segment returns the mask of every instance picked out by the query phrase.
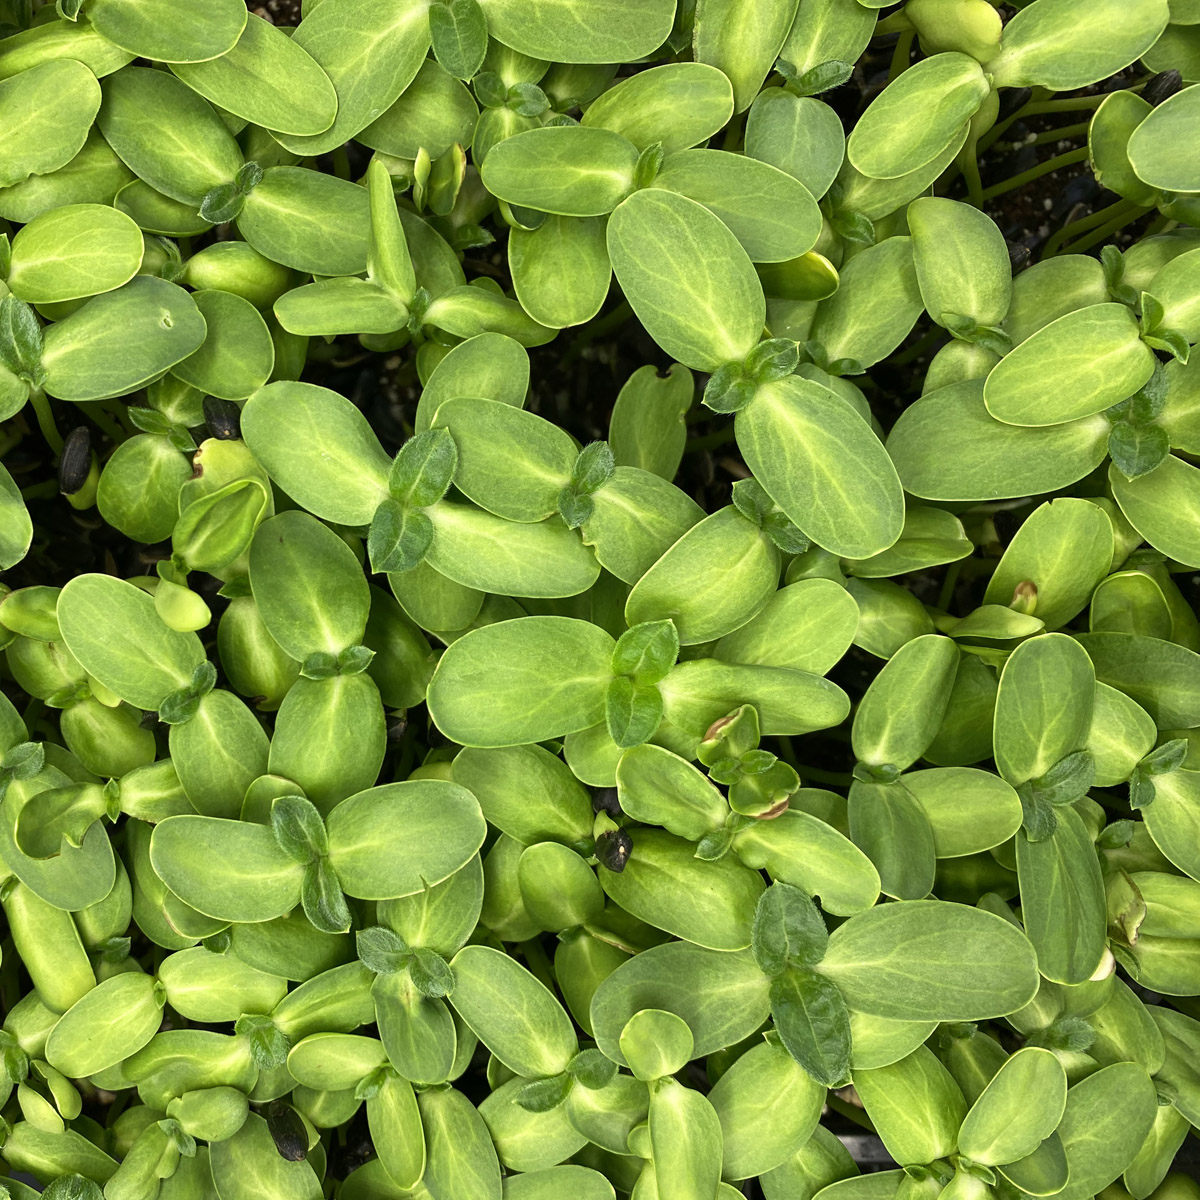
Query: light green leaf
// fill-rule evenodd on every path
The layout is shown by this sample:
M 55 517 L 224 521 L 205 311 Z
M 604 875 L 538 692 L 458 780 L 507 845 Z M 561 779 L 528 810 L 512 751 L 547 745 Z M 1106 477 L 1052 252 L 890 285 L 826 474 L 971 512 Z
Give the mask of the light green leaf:
M 442 500 L 425 511 L 433 524 L 434 538 L 427 557 L 428 565 L 456 583 L 481 591 L 519 597 L 560 597 L 577 595 L 590 589 L 599 574 L 599 564 L 577 535 L 558 519 L 518 524 L 469 505 Z
M 0 570 L 6 570 L 20 562 L 28 551 L 33 538 L 33 526 L 19 489 L 6 468 L 0 463 Z
M 918 169 L 938 156 L 980 107 L 990 88 L 978 61 L 964 54 L 948 51 L 921 61 L 890 83 L 861 116 L 846 144 L 850 162 L 866 176 L 887 179 L 896 178 Z
M 153 598 L 141 589 L 111 576 L 87 573 L 70 580 L 58 598 L 57 615 L 66 645 L 88 672 L 112 692 L 139 708 L 156 711 L 167 695 L 191 683 L 194 668 L 204 661 L 203 649 L 197 636 L 169 629 L 156 614 Z
M 1200 566 L 1200 539 L 1197 535 L 1200 519 L 1200 469 L 1172 454 L 1151 472 L 1132 480 L 1126 479 L 1114 464 L 1109 467 L 1109 479 L 1113 495 L 1130 524 L 1159 552 L 1188 566 Z
M 168 72 L 128 66 L 104 81 L 104 102 L 97 119 L 98 126 L 112 148 L 134 173 L 158 192 L 196 209 L 210 189 L 232 182 L 243 163 L 242 151 L 216 111 L 200 96 Z M 164 136 L 164 119 L 169 123 L 170 137 Z
M 387 494 L 387 476 L 391 464 L 361 411 L 337 393 L 305 383 L 282 381 L 267 385 L 252 396 L 243 409 L 240 427 L 247 444 L 275 482 L 289 495 L 315 515 L 329 521 L 352 526 L 368 525 L 379 503 Z
M 891 237 L 858 253 L 842 267 L 837 291 L 819 303 L 809 336 L 820 348 L 828 363 L 846 358 L 856 365 L 849 369 L 856 372 L 883 360 L 899 345 L 911 330 L 923 307 L 912 250 L 912 239 L 908 237 Z
M 509 1069 L 526 1078 L 552 1076 L 563 1072 L 579 1047 L 567 1013 L 544 984 L 504 952 L 482 945 L 463 947 L 450 963 L 455 975 L 455 987 L 450 998 L 455 1009 L 477 1036 Z
M 835 982 L 854 1010 L 901 1020 L 976 1020 L 1018 1010 L 1036 993 L 1038 977 L 1033 949 L 1019 929 L 1001 918 L 981 910 L 946 901 L 922 900 L 886 904 L 851 918 L 831 934 L 828 951 L 817 969 Z
M 433 719 L 446 736 L 467 746 L 505 746 L 542 741 L 593 726 L 604 719 L 604 696 L 611 673 L 609 662 L 616 642 L 600 628 L 584 621 L 550 616 L 522 618 L 480 628 L 455 641 L 442 657 L 430 683 L 427 699 Z
M 765 319 L 765 300 L 751 261 L 730 230 L 714 215 L 693 200 L 657 189 L 639 191 L 622 203 L 610 217 L 607 234 L 609 252 L 617 279 L 642 324 L 666 352 L 689 368 L 710 371 L 727 362 L 742 360 L 759 340 Z
M 250 580 L 263 622 L 275 641 L 293 658 L 302 663 L 313 652 L 324 651 L 334 655 L 362 641 L 370 606 L 369 587 L 356 557 L 344 541 L 318 520 L 298 510 L 280 514 L 259 526 L 250 549 Z
M 177 285 L 149 276 L 138 276 L 122 287 L 94 298 L 46 330 L 42 361 L 47 373 L 45 388 L 49 394 L 68 401 L 83 402 L 124 395 L 156 379 L 201 347 L 207 330 L 204 319 L 190 295 Z
M 889 548 L 900 535 L 903 524 L 903 499 L 895 469 L 873 431 L 849 402 L 820 385 L 797 375 L 760 387 L 751 403 L 738 413 L 735 424 L 739 446 L 753 474 L 783 511 L 817 544 L 839 555 L 861 559 Z
M 155 825 L 149 851 L 154 870 L 175 895 L 206 915 L 222 921 L 260 922 L 284 915 L 299 903 L 301 879 L 305 869 L 280 849 L 269 826 L 202 816 L 173 816 Z
M 695 60 L 720 68 L 733 84 L 736 112 L 742 112 L 750 106 L 776 61 L 796 15 L 799 0 L 774 0 L 756 5 L 745 0 L 698 0 L 694 23 L 693 44 Z
M 663 189 L 697 201 L 722 220 L 754 262 L 781 262 L 805 254 L 815 246 L 821 230 L 821 214 L 812 195 L 803 183 L 774 166 L 748 156 L 713 150 L 687 150 L 668 156 L 650 186 L 655 189 Z
M 701 62 L 679 62 L 661 65 L 618 80 L 585 109 L 581 119 L 582 126 L 606 129 L 623 136 L 641 151 L 656 143 L 661 143 L 665 154 L 672 154 L 705 141 L 725 125 L 733 113 L 733 92 L 728 78 L 718 69 Z
M 534 231 L 513 228 L 509 234 L 509 264 L 515 292 L 523 308 L 538 323 L 549 328 L 562 328 L 582 324 L 596 315 L 607 296 L 611 275 L 603 220 L 597 217 L 575 218 L 551 215 Z
M 330 860 L 347 894 L 366 899 L 386 899 L 414 894 L 453 875 L 479 851 L 486 830 L 476 800 L 464 789 L 442 780 L 416 780 L 369 789 L 338 803 L 327 819 Z
M 12 260 L 7 282 L 14 295 L 32 304 L 52 303 L 82 298 L 117 288 L 129 281 L 139 270 L 144 249 L 141 232 L 130 218 L 113 208 L 96 204 L 79 204 L 60 207 L 46 212 L 24 226 L 13 239 Z
M 989 582 L 984 598 L 986 604 L 1013 605 L 1017 586 L 1029 582 L 1036 587 L 1033 612 L 1051 631 L 1065 624 L 1086 607 L 1092 593 L 1111 566 L 1114 545 L 1112 524 L 1104 510 L 1089 501 L 1070 498 L 1059 498 L 1035 508 L 1010 542 Z
M 1029 937 L 1037 952 L 1039 971 L 1047 978 L 1063 984 L 1079 984 L 1088 980 L 1099 967 L 1106 948 L 1106 924 L 1104 886 L 1092 836 L 1077 811 L 1069 807 L 1055 810 L 1057 825 L 1051 835 L 1036 842 L 1019 833 L 1016 842 L 1016 859 L 1021 888 L 1021 911 Z
M 886 444 L 905 489 L 914 495 L 930 500 L 953 501 L 1005 499 L 1059 490 L 1089 474 L 1106 456 L 1110 423 L 1100 414 L 1079 420 L 1040 428 L 1009 425 L 995 419 L 983 404 L 983 381 L 971 380 L 934 391 L 908 407 L 894 426 Z
M 732 663 L 773 666 L 824 674 L 841 659 L 850 645 L 858 624 L 858 608 L 848 591 L 831 579 L 814 578 L 801 580 L 777 591 L 755 618 L 739 629 L 721 638 L 713 651 L 713 657 Z
M 778 586 L 779 552 L 766 535 L 731 504 L 689 529 L 636 583 L 625 606 L 625 619 L 630 626 L 648 621 L 672 619 L 683 646 L 711 641 L 741 626 L 759 612 Z
M 631 1016 L 642 1009 L 655 1008 L 674 1013 L 686 1022 L 694 1039 L 693 1057 L 701 1058 L 725 1046 L 733 1045 L 754 1033 L 767 1018 L 769 983 L 748 951 L 720 952 L 678 941 L 656 946 L 633 956 L 606 977 L 594 994 L 590 1014 L 597 1045 L 610 1060 L 628 1066 L 619 1044 L 619 1036 Z
M 890 1156 L 905 1166 L 929 1163 L 949 1155 L 956 1145 L 959 1126 L 966 1113 L 967 1106 L 953 1077 L 929 1048 L 921 1046 L 908 1056 L 886 1067 L 853 1071 L 854 1085 L 874 1126 Z
M 521 54 L 559 63 L 606 63 L 630 61 L 648 56 L 665 41 L 671 30 L 675 10 L 671 0 L 597 0 L 583 8 L 567 0 L 481 0 L 492 37 Z
M 101 91 L 95 77 L 87 67 L 71 57 L 43 62 L 0 82 L 0 183 L 5 188 L 22 183 L 31 177 L 58 171 L 72 161 L 84 146 L 90 127 L 100 107 Z
M 632 916 L 702 947 L 731 952 L 749 947 L 755 906 L 765 887 L 759 875 L 731 856 L 707 863 L 694 857 L 694 845 L 661 830 L 640 827 L 635 833 L 632 853 L 620 874 L 601 869 L 600 880 L 606 894 Z
M 210 60 L 173 64 L 171 70 L 193 90 L 217 106 L 263 128 L 290 135 L 316 135 L 330 128 L 337 112 L 338 97 L 328 76 L 301 44 L 275 27 L 270 21 L 251 13 L 235 45 L 223 54 Z
M 634 171 L 638 157 L 637 148 L 625 138 L 606 129 L 577 126 L 560 126 L 533 129 L 506 139 L 491 149 L 484 161 L 481 176 L 489 192 L 507 202 L 549 213 L 578 217 L 600 216 L 611 212 L 629 194 L 634 184 Z
M 323 0 L 320 6 L 307 10 L 293 38 L 295 46 L 313 58 L 334 86 L 337 94 L 336 119 L 323 131 L 311 136 L 282 135 L 277 138 L 286 149 L 305 158 L 325 153 L 348 140 L 372 122 L 397 99 L 414 78 L 429 49 L 428 6 L 420 0 L 402 0 L 382 8 L 370 0 Z
M 227 400 L 243 400 L 266 384 L 275 366 L 275 350 L 267 325 L 253 304 L 242 297 L 223 290 L 204 290 L 193 293 L 193 300 L 207 327 L 205 339 L 199 349 L 172 368 L 172 375 L 199 390 Z
M 970 318 L 982 326 L 998 326 L 1008 312 L 1012 288 L 1012 271 L 1004 238 L 991 218 L 969 204 L 936 197 L 923 197 L 910 203 L 907 214 L 917 275 L 924 307 L 939 325 L 947 313 Z
M 1029 5 L 1007 23 L 1002 36 L 1000 54 L 986 65 L 997 87 L 1043 86 L 1054 91 L 1067 91 L 1087 86 L 1122 70 L 1153 46 L 1166 27 L 1169 18 L 1167 0 L 1148 0 L 1132 9 L 1117 0 L 1106 0 L 1085 6 L 1078 0 L 1040 0 L 1036 7 Z
M 1132 395 L 1150 379 L 1156 362 L 1152 351 L 1140 340 L 1137 322 L 1128 307 L 1107 302 L 1071 312 L 1043 327 L 1003 358 L 987 377 L 983 392 L 989 414 L 1008 424 L 1039 427 L 1069 422 L 1096 414 Z M 1070 387 L 1063 387 L 1063 380 L 1070 379 Z

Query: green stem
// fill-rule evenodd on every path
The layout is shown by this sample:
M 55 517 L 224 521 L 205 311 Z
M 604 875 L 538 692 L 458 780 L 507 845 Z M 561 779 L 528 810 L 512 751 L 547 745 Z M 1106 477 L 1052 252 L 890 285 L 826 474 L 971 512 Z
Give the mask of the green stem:
M 910 30 L 901 33 L 895 46 L 889 70 L 888 83 L 892 82 L 909 67 L 911 59 L 911 53 L 916 34 L 916 30 Z
M 1048 239 L 1042 253 L 1043 258 L 1054 256 L 1059 252 L 1064 243 L 1115 218 L 1119 214 L 1138 207 L 1125 200 L 1120 200 L 1115 203 L 1065 225 Z
M 622 300 L 610 313 L 589 323 L 575 336 L 563 360 L 569 361 L 578 356 L 587 345 L 618 328 L 633 316 L 633 311 L 627 300 Z
M 790 737 L 780 735 L 775 739 L 779 750 L 779 757 L 795 769 L 797 762 L 794 746 Z
M 1153 236 L 1167 232 L 1176 227 L 1178 222 L 1169 218 L 1164 214 L 1157 218 L 1150 224 L 1145 232 L 1145 237 Z
M 352 177 L 348 155 L 344 146 L 339 146 L 332 151 L 331 157 L 335 175 L 339 178 L 349 181 Z
M 1106 94 L 1102 96 L 1081 97 L 1077 99 L 1059 100 L 1033 101 L 994 126 L 982 141 L 982 149 L 986 150 L 1014 124 L 1028 117 L 1042 115 L 1090 110 L 1097 107 L 1106 98 Z
M 128 406 L 116 399 L 111 399 L 100 402 L 104 408 L 119 425 L 124 432 L 124 438 L 135 435 L 139 431 L 130 418 Z
M 685 453 L 689 452 L 713 449 L 734 441 L 734 427 L 732 424 L 708 434 L 687 439 L 685 446 Z
M 961 560 L 950 564 L 943 582 L 939 596 L 937 607 L 943 611 L 948 611 L 959 577 L 962 564 Z
M 64 443 L 63 439 L 59 432 L 48 398 L 41 388 L 32 388 L 30 394 L 30 400 L 33 407 L 38 424 L 43 436 L 55 454 L 61 453 Z
M 1137 207 L 1132 211 L 1119 216 L 1092 232 L 1063 247 L 1061 253 L 1079 253 L 1101 242 L 1110 237 L 1125 226 L 1139 219 L 1151 210 L 1143 207 Z
M 58 488 L 57 480 L 51 480 L 43 481 L 25 488 L 20 489 L 20 493 L 23 499 L 27 501 L 49 498 L 57 494 Z
M 853 782 L 853 776 L 849 773 L 831 772 L 823 770 L 802 763 L 791 763 L 802 779 L 841 786 L 850 786 Z
M 745 113 L 736 115 L 726 128 L 722 142 L 722 149 L 729 151 L 736 150 L 742 137 L 745 121 Z
M 22 720 L 27 731 L 32 736 L 45 711 L 45 702 L 37 697 L 31 699 L 22 714 Z
M 116 421 L 107 412 L 102 401 L 83 403 L 79 405 L 86 415 L 110 437 L 117 446 L 127 440 L 127 435 Z
M 1090 126 L 1090 121 L 1086 121 L 1038 133 L 1032 138 L 1009 144 L 1013 150 L 1028 145 L 1044 145 L 1086 134 Z
M 985 201 L 1020 187 L 1057 170 L 1086 160 L 1089 152 L 1087 148 L 1082 148 L 1056 156 L 1026 171 L 1012 177 L 984 190 L 982 197 Z
M 982 183 L 978 161 L 978 138 L 973 137 L 968 140 L 960 154 L 959 159 L 965 182 L 967 186 L 969 202 L 974 206 L 981 209 L 983 205 L 983 192 Z
M 518 948 L 525 958 L 531 973 L 551 991 L 555 990 L 555 982 L 550 960 L 540 941 L 535 938 L 519 944 Z
M 876 1132 L 874 1125 L 863 1110 L 842 1100 L 833 1093 L 829 1093 L 826 1100 L 829 1108 L 850 1120 L 865 1130 L 872 1133 Z
M 1056 113 L 1092 110 L 1099 107 L 1107 98 L 1110 93 L 1089 96 L 1031 102 L 1018 112 L 1017 117 L 1024 117 Z M 1138 92 L 1143 85 L 1139 85 L 1127 90 Z
M 938 341 L 945 336 L 946 331 L 941 326 L 934 326 L 911 347 L 891 357 L 890 362 L 896 365 L 905 365 L 917 361 Z

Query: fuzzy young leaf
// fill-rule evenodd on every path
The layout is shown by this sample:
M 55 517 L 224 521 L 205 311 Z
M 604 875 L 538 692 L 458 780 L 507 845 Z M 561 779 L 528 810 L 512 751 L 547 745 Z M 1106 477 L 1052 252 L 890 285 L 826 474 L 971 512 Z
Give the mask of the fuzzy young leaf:
M 412 959 L 413 952 L 400 936 L 392 930 L 382 926 L 372 926 L 356 932 L 356 945 L 358 958 L 368 969 L 376 974 L 389 974 L 404 970 Z
M 424 431 L 409 439 L 397 454 L 389 473 L 388 486 L 391 496 L 397 501 L 407 506 L 422 508 L 432 505 L 444 496 L 452 481 L 457 468 L 458 452 L 453 437 L 447 429 L 439 428 Z
M 642 149 L 636 162 L 633 173 L 633 188 L 638 189 L 650 186 L 659 173 L 665 156 L 661 141 L 649 145 Z
M 1028 1044 L 1040 1046 L 1055 1051 L 1078 1053 L 1086 1052 L 1096 1040 L 1096 1029 L 1082 1017 L 1064 1016 L 1056 1019 L 1046 1028 L 1032 1035 L 1028 1040 Z
M 1053 834 L 1058 824 L 1052 805 L 1042 797 L 1033 784 L 1026 783 L 1019 786 L 1017 790 L 1023 813 L 1022 827 L 1025 835 L 1032 842 L 1044 841 Z
M 792 967 L 771 981 L 770 1001 L 773 1020 L 784 1046 L 796 1061 L 818 1082 L 827 1087 L 843 1086 L 849 1078 L 851 1042 L 850 1016 L 840 991 L 831 981 L 808 970 Z
M 846 83 L 853 74 L 855 64 L 837 59 L 831 59 L 817 64 L 801 72 L 797 72 L 791 64 L 781 59 L 777 64 L 777 68 L 784 77 L 786 90 L 800 97 L 810 97 L 820 95 Z
M 570 481 L 563 489 L 558 499 L 558 510 L 569 528 L 577 528 L 592 516 L 594 509 L 592 494 L 610 480 L 615 470 L 615 461 L 613 453 L 607 442 L 600 441 L 587 444 L 579 454 L 572 467 Z
M 605 719 L 609 734 L 616 746 L 625 749 L 648 741 L 660 724 L 663 714 L 663 701 L 655 684 L 637 682 L 625 675 L 612 679 L 606 692 L 605 707 Z
M 644 622 L 626 631 L 619 639 L 613 654 L 612 667 L 614 675 L 625 676 L 639 683 L 652 684 L 664 679 L 674 665 L 679 653 L 679 639 L 674 624 L 668 619 L 658 621 Z
M 1114 465 L 1130 481 L 1148 474 L 1156 468 L 1170 455 L 1170 437 L 1164 427 L 1154 424 L 1135 424 L 1128 421 L 1119 421 L 1111 430 L 1108 441 L 1108 451 Z
M 571 475 L 571 486 L 578 493 L 589 494 L 599 489 L 611 478 L 615 469 L 615 461 L 612 451 L 607 442 L 598 441 L 587 444 L 580 452 L 572 468 Z
M 42 1193 L 44 1200 L 103 1200 L 103 1193 L 99 1184 L 79 1174 L 73 1174 L 59 1177 L 48 1184 Z M 74 8 L 78 9 L 78 0 L 76 0 Z
M 482 64 L 488 48 L 488 33 L 486 20 L 477 0 L 439 0 L 429 8 L 429 24 L 433 53 L 439 64 L 454 77 L 463 80 L 471 80 Z
M 1092 756 L 1086 749 L 1069 754 L 1061 759 L 1036 781 L 1036 789 L 1041 799 L 1055 807 L 1073 803 L 1085 795 L 1092 784 L 1095 773 L 1095 764 Z
M 793 373 L 799 365 L 800 351 L 798 343 L 786 338 L 769 338 L 761 342 L 750 352 L 745 361 L 746 373 L 757 382 L 763 383 L 773 382 Z
M 328 851 L 328 841 L 323 820 L 312 802 L 300 795 L 284 795 L 275 799 L 270 810 L 270 824 L 277 843 L 281 849 L 298 863 L 307 864 L 326 855 Z
M 34 386 L 41 386 L 46 374 L 42 365 L 43 339 L 41 327 L 31 307 L 11 294 L 6 294 L 0 301 L 0 362 L 13 374 Z
M 757 381 L 748 375 L 743 363 L 734 362 L 722 365 L 713 372 L 705 388 L 702 403 L 714 412 L 723 413 L 733 413 L 745 408 L 753 399 L 758 387 Z
M 301 887 L 301 901 L 304 912 L 314 927 L 322 932 L 331 934 L 346 932 L 351 925 L 351 915 L 336 875 L 327 859 L 319 859 L 306 866 Z
M 409 966 L 409 974 L 416 989 L 425 997 L 431 999 L 446 997 L 452 993 L 454 986 L 454 977 L 453 972 L 447 961 L 434 951 L 426 949 L 417 949 L 413 953 Z
M 1110 850 L 1119 849 L 1129 845 L 1135 830 L 1135 824 L 1132 820 L 1122 819 L 1111 823 L 1105 827 L 1096 840 L 1097 847 L 1102 850 Z
M 338 665 L 337 656 L 327 651 L 314 651 L 305 658 L 300 668 L 300 674 L 303 678 L 317 680 L 332 678 L 338 674 Z
M 772 500 L 758 482 L 752 478 L 739 480 L 731 488 L 731 498 L 734 505 L 743 515 L 760 527 L 773 506 Z
M 235 1033 L 249 1040 L 251 1056 L 259 1070 L 274 1070 L 284 1065 L 290 1048 L 290 1040 L 282 1030 L 278 1028 L 269 1016 L 252 1014 L 239 1017 L 234 1026 Z
M 493 71 L 485 71 L 475 75 L 472 81 L 477 101 L 485 108 L 498 108 L 504 106 L 507 100 L 508 91 L 499 74 Z
M 401 573 L 413 570 L 422 563 L 432 544 L 434 533 L 432 522 L 426 513 L 389 497 L 381 502 L 372 520 L 368 534 L 368 553 L 373 571 L 380 573 Z
M 789 884 L 777 882 L 767 889 L 759 899 L 753 925 L 752 947 L 755 958 L 764 974 L 778 976 L 791 965 L 814 966 L 823 958 L 828 942 L 828 935 L 824 921 L 811 898 L 798 888 Z
M 527 1112 L 538 1114 L 548 1112 L 557 1107 L 565 1100 L 571 1087 L 572 1079 L 567 1072 L 560 1075 L 532 1081 L 523 1086 L 516 1094 L 515 1103 Z
M 527 82 L 518 82 L 509 89 L 507 107 L 518 116 L 531 118 L 539 117 L 550 109 L 550 102 L 543 91 L 535 84 Z
M 618 1073 L 617 1064 L 613 1062 L 598 1049 L 585 1049 L 575 1055 L 568 1067 L 567 1072 L 575 1081 L 588 1090 L 599 1090 L 611 1083 Z
M 1175 738 L 1164 743 L 1142 759 L 1139 764 L 1140 769 L 1153 776 L 1167 774 L 1181 767 L 1189 752 L 1189 741 L 1184 738 Z
M 360 674 L 368 669 L 377 652 L 361 644 L 347 647 L 338 653 L 336 660 L 337 674 L 343 676 L 350 676 Z

